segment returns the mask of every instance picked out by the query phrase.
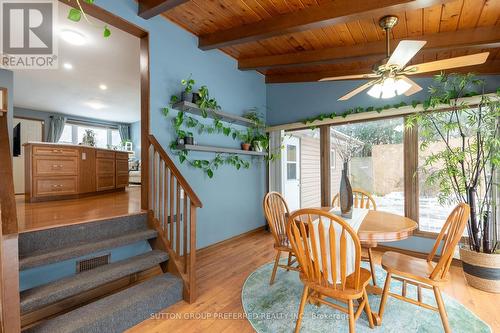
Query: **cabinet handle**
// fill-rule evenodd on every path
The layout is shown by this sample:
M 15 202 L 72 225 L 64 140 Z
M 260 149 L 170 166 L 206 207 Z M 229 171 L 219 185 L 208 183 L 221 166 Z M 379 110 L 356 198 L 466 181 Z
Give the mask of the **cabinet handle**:
M 61 149 L 53 149 L 52 152 L 57 153 L 61 153 L 64 151 Z
M 53 170 L 54 169 L 61 168 L 64 166 L 62 164 L 56 165 L 58 164 L 56 164 L 52 165 Z

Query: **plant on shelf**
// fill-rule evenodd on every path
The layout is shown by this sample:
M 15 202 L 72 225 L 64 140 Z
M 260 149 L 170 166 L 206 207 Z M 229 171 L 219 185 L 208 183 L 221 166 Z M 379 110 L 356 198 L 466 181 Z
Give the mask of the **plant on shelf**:
M 97 26 L 97 25 L 89 20 L 81 4 L 81 1 L 83 1 L 86 3 L 90 4 L 94 4 L 95 0 L 72 0 L 68 0 L 68 2 L 74 1 L 76 4 L 78 8 L 72 8 L 69 10 L 67 18 L 72 21 L 74 22 L 78 22 L 81 20 L 82 16 L 86 22 L 91 25 L 95 27 Z M 103 32 L 103 37 L 108 39 L 111 35 L 111 31 L 107 25 L 106 24 L 103 28 L 102 26 Z
M 250 150 L 253 140 L 254 137 L 251 129 L 249 128 L 245 131 L 241 131 L 238 136 L 241 141 L 241 148 L 246 151 Z
M 418 127 L 421 143 L 421 149 L 426 149 L 432 142 L 440 141 L 445 149 L 426 156 L 421 172 L 427 176 L 426 183 L 439 188 L 439 201 L 442 203 L 455 204 L 462 201 L 470 205 L 471 212 L 467 227 L 467 239 L 466 246 L 461 246 L 460 253 L 462 261 L 467 264 L 464 269 L 468 284 L 491 291 L 500 292 L 500 278 L 496 278 L 484 283 L 488 269 L 500 270 L 500 256 L 493 253 L 498 253 L 498 242 L 496 228 L 498 210 L 500 151 L 500 95 L 490 96 L 484 94 L 484 81 L 476 78 L 471 74 L 463 75 L 448 75 L 442 74 L 435 77 L 435 84 L 429 88 L 430 96 L 426 103 L 428 112 L 419 112 L 407 118 L 407 127 Z M 473 93 L 480 96 L 479 105 L 468 105 L 459 99 Z M 446 111 L 439 111 L 444 103 L 447 107 Z
M 86 129 L 82 139 L 82 144 L 88 146 L 95 147 L 96 145 L 96 135 L 94 131 L 89 129 Z
M 194 79 L 192 79 L 192 75 L 191 73 L 187 79 L 185 79 L 181 80 L 181 84 L 184 88 L 184 89 L 181 93 L 181 99 L 182 101 L 193 102 L 193 87 L 195 83 Z M 172 102 L 172 97 L 171 100 Z
M 222 109 L 221 108 L 215 98 L 210 98 L 210 94 L 207 85 L 202 85 L 204 86 L 201 86 L 197 94 L 198 96 L 195 102 L 201 110 L 202 114 L 202 115 L 205 119 L 208 115 L 208 112 L 218 110 Z

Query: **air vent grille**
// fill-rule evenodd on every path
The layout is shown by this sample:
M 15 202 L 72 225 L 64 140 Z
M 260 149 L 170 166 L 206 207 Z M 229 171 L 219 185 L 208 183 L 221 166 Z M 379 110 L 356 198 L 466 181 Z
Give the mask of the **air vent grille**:
M 109 264 L 110 260 L 111 254 L 108 254 L 100 256 L 86 259 L 78 261 L 77 260 L 76 267 L 76 272 L 78 273 L 91 270 L 98 267 Z

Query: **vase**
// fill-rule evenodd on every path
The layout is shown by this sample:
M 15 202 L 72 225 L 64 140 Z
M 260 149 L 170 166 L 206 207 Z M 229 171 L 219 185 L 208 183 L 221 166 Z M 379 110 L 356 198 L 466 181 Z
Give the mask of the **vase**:
M 460 256 L 465 277 L 468 284 L 473 287 L 491 293 L 500 293 L 500 254 L 491 254 L 473 251 L 468 247 L 462 246 L 459 248 L 460 252 Z
M 353 197 L 352 188 L 348 176 L 348 162 L 344 162 L 343 167 L 340 185 L 339 193 L 339 197 L 341 212 L 341 217 L 352 218 Z

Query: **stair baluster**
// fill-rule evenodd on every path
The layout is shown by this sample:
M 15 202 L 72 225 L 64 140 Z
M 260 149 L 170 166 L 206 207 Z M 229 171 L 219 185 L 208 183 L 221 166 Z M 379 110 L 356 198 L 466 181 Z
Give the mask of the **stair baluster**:
M 184 283 L 184 299 L 191 303 L 196 299 L 196 217 L 197 209 L 202 207 L 201 201 L 165 151 L 153 135 L 148 135 L 149 161 L 149 214 L 150 223 L 158 232 L 163 247 L 170 254 L 170 262 L 166 270 L 174 272 L 181 277 Z

